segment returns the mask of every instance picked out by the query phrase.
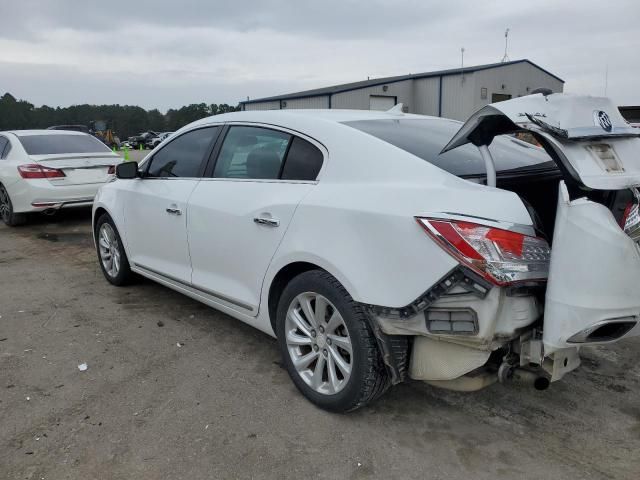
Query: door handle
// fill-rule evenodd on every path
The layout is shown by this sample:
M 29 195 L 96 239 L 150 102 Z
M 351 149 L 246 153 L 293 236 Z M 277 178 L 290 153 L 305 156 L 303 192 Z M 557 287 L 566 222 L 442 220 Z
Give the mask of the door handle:
M 178 208 L 175 206 L 171 206 L 166 208 L 166 212 L 173 215 L 177 215 L 178 216 L 182 214 L 182 211 Z
M 268 226 L 273 227 L 278 227 L 280 224 L 279 220 L 271 218 L 263 217 L 255 217 L 253 220 L 256 224 Z

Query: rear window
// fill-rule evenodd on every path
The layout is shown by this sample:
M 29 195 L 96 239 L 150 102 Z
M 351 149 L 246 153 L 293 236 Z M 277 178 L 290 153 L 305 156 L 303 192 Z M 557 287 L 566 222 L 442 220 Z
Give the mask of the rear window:
M 461 127 L 463 123 L 439 119 L 377 119 L 345 122 L 349 126 L 357 129 L 380 139 L 412 154 L 452 174 L 463 177 L 485 176 L 486 172 L 483 160 L 477 148 L 470 144 L 465 145 L 441 155 L 441 150 Z M 490 147 L 498 172 L 505 172 L 518 169 L 538 168 L 542 169 L 555 168 L 550 158 L 542 149 L 510 137 L 501 137 L 494 140 Z
M 95 153 L 104 153 L 110 151 L 108 147 L 94 137 L 87 135 L 62 134 L 50 135 L 42 134 L 44 135 L 27 135 L 18 137 L 28 155 L 68 154 Z

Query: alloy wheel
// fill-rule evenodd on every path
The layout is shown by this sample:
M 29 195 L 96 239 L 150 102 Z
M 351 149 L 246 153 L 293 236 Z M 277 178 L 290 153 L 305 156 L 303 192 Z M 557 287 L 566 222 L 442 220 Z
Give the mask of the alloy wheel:
M 11 205 L 8 193 L 4 186 L 0 185 L 0 216 L 4 222 L 8 222 L 11 215 Z
M 338 393 L 347 385 L 353 368 L 353 348 L 347 327 L 341 314 L 327 298 L 317 293 L 307 292 L 297 295 L 288 308 L 285 320 L 285 338 L 287 349 L 295 369 L 305 383 L 315 391 L 322 394 L 331 395 Z
M 120 256 L 119 243 L 113 227 L 108 223 L 103 223 L 99 230 L 98 241 L 101 261 L 105 271 L 111 278 L 115 278 L 119 274 L 121 260 Z

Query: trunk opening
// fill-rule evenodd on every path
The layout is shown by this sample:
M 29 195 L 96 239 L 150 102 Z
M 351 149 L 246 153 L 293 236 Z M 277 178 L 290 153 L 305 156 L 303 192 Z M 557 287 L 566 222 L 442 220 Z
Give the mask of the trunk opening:
M 498 176 L 497 183 L 497 188 L 507 190 L 518 194 L 529 211 L 535 227 L 552 246 L 557 208 L 559 182 L 564 179 L 562 173 L 558 170 L 554 172 L 547 171 L 540 173 L 521 176 Z M 629 189 L 621 190 L 581 190 L 575 197 L 583 196 L 608 208 L 612 213 L 617 223 L 622 224 L 626 208 L 634 198 L 633 192 Z
M 497 182 L 497 188 L 507 190 L 518 194 L 529 211 L 535 227 L 545 238 L 551 245 L 554 229 L 558 196 L 558 186 L 562 178 L 561 172 L 554 172 L 513 177 L 508 177 L 504 178 L 498 177 Z

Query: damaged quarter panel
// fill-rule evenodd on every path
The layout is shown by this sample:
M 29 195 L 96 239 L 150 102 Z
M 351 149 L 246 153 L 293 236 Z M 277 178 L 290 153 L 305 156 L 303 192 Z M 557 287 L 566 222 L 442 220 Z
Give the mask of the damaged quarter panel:
M 500 219 L 509 222 L 532 225 L 530 215 L 516 194 L 486 187 L 463 180 L 371 136 L 344 126 L 345 142 L 334 141 L 329 168 L 325 171 L 316 188 L 303 199 L 273 260 L 266 278 L 267 286 L 281 267 L 296 261 L 310 262 L 327 270 L 342 283 L 356 301 L 366 304 L 400 308 L 410 304 L 459 264 L 432 240 L 415 221 L 415 217 L 434 212 L 453 212 Z

